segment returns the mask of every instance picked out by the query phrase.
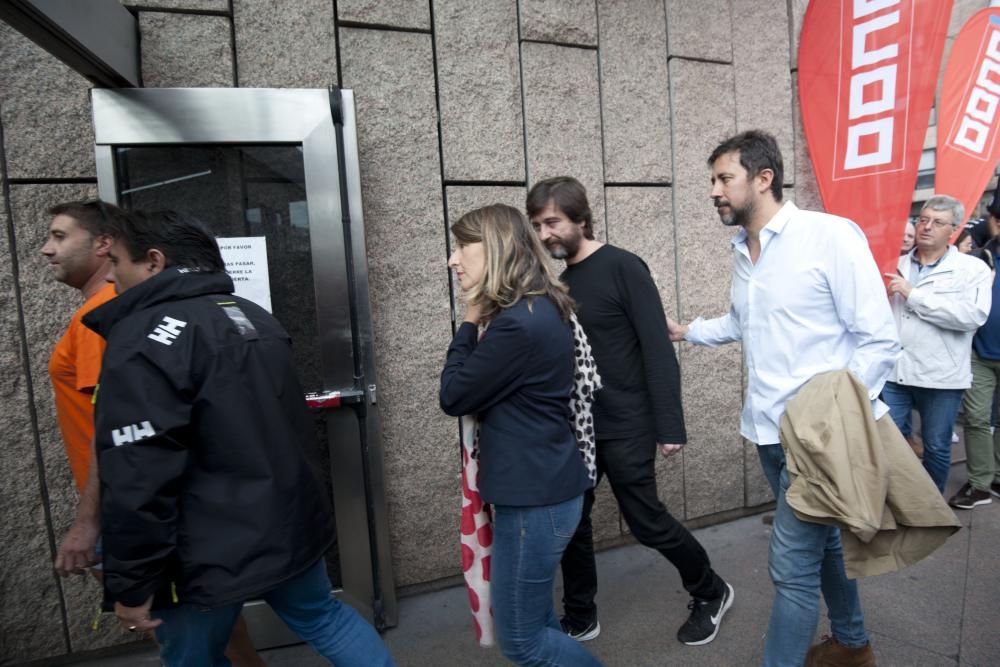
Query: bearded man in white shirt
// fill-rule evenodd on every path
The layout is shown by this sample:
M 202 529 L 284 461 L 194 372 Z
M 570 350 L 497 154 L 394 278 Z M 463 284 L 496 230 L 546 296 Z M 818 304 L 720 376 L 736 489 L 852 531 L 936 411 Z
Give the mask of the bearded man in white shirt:
M 882 393 L 882 398 L 889 406 L 891 416 L 903 435 L 909 438 L 912 432 L 911 415 L 915 408 L 920 416 L 924 468 L 943 493 L 951 465 L 951 437 L 964 392 L 972 385 L 971 349 L 973 336 L 989 317 L 992 298 L 992 276 L 986 264 L 973 256 L 960 253 L 949 241 L 964 218 L 964 206 L 956 199 L 946 195 L 935 195 L 924 204 L 916 223 L 917 239 L 914 249 L 900 257 L 895 274 L 886 274 L 893 312 L 898 328 L 903 351 Z
M 851 220 L 800 209 L 790 202 L 782 203 L 783 162 L 775 137 L 761 131 L 747 131 L 722 142 L 711 154 L 711 196 L 723 224 L 741 228 L 732 241 L 734 260 L 729 314 L 711 320 L 697 319 L 686 325 L 668 321 L 672 340 L 712 346 L 741 341 L 748 374 L 747 394 L 741 420 L 741 435 L 758 445 L 762 467 L 777 500 L 769 552 L 769 571 L 776 590 L 764 651 L 764 667 L 836 665 L 854 667 L 874 667 L 875 660 L 864 624 L 856 582 L 846 577 L 838 528 L 800 520 L 784 500 L 789 481 L 778 428 L 786 404 L 814 375 L 847 368 L 867 387 L 877 419 L 888 409 L 876 400 L 900 353 L 897 334 L 883 283 L 863 233 Z M 817 624 L 821 589 L 829 611 L 832 637 L 810 649 Z

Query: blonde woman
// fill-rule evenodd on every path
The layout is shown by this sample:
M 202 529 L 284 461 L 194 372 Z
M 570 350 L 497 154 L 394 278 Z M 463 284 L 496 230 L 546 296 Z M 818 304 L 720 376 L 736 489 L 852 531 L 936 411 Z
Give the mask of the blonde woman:
M 517 209 L 498 204 L 468 212 L 451 227 L 456 247 L 448 261 L 465 295 L 465 316 L 449 348 L 440 386 L 440 405 L 448 415 L 479 414 L 479 490 L 484 501 L 493 505 L 494 535 L 491 569 L 491 590 L 496 637 L 505 656 L 518 665 L 600 665 L 581 645 L 562 631 L 554 610 L 552 593 L 555 571 L 580 519 L 584 491 L 592 486 L 571 429 L 569 401 L 574 384 L 574 339 L 570 321 L 574 304 L 551 270 L 545 252 L 530 225 Z

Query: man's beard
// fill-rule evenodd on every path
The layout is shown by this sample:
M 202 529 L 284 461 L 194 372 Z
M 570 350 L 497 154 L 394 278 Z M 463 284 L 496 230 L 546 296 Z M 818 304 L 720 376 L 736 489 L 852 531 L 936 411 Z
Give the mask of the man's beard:
M 545 244 L 548 251 L 553 258 L 559 260 L 565 260 L 573 257 L 578 253 L 583 236 L 581 231 L 577 231 L 573 236 L 562 238 L 549 240 Z
M 746 227 L 750 221 L 754 210 L 754 205 L 752 200 L 747 202 L 744 206 L 740 207 L 733 206 L 731 203 L 727 204 L 730 211 L 727 216 L 719 212 L 721 222 L 726 226 L 739 226 Z

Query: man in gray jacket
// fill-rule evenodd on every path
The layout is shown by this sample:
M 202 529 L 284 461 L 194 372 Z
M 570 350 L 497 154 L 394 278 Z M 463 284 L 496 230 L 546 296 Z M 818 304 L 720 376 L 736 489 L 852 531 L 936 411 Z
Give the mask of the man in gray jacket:
M 882 400 L 889 406 L 891 416 L 903 435 L 909 438 L 912 432 L 911 415 L 914 407 L 920 416 L 924 467 L 942 493 L 951 465 L 951 435 L 964 392 L 972 383 L 970 356 L 972 337 L 989 315 L 992 299 L 991 276 L 987 266 L 976 258 L 961 253 L 948 242 L 965 216 L 963 205 L 953 197 L 937 194 L 926 202 L 916 222 L 917 237 L 914 249 L 900 257 L 896 274 L 886 274 L 893 312 L 902 345 L 902 353 L 882 392 Z

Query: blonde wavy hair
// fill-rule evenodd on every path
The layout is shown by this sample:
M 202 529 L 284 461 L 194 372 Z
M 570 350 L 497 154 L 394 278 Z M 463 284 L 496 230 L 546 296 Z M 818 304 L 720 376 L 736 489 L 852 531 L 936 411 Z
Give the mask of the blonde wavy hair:
M 468 212 L 451 225 L 451 231 L 459 245 L 483 242 L 485 263 L 483 279 L 466 293 L 468 302 L 481 305 L 483 321 L 489 321 L 502 310 L 513 306 L 523 299 L 546 295 L 558 309 L 563 320 L 568 321 L 575 310 L 575 305 L 566 288 L 559 280 L 549 262 L 548 256 L 531 225 L 518 209 L 502 204 L 494 204 Z

